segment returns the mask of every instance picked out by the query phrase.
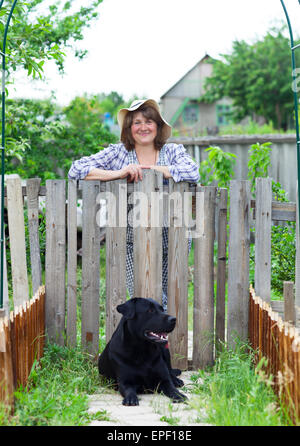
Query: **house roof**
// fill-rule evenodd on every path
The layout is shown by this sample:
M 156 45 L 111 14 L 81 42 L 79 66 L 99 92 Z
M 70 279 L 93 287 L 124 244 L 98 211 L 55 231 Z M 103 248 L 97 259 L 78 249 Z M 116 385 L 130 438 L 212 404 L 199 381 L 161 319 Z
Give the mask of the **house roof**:
M 177 85 L 193 70 L 194 70 L 197 65 L 206 61 L 209 59 L 211 59 L 212 61 L 213 58 L 207 54 L 205 54 L 205 56 L 200 59 L 190 70 L 186 73 L 172 86 L 161 96 L 161 100 L 162 99 Z

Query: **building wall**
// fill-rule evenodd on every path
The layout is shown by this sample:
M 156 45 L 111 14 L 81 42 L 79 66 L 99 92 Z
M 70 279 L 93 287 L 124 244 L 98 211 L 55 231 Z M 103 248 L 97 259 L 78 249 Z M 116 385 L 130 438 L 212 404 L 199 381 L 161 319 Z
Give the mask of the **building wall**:
M 191 107 L 194 107 L 194 114 L 197 114 L 197 122 L 187 122 L 185 118 L 185 113 L 183 113 L 175 123 L 174 128 L 183 133 L 192 135 L 208 129 L 214 129 L 217 125 L 217 104 L 229 104 L 232 102 L 227 99 L 223 99 L 213 104 L 198 103 L 200 104 L 193 103 L 193 100 L 198 99 L 204 92 L 204 85 L 205 79 L 211 75 L 212 71 L 212 64 L 201 61 L 192 69 L 176 84 L 161 98 L 161 106 L 162 112 L 166 120 L 170 122 L 187 97 L 191 100 Z
M 177 97 L 167 96 L 161 100 L 160 104 L 162 113 L 164 118 L 170 123 L 171 119 L 180 106 L 183 101 L 183 99 Z

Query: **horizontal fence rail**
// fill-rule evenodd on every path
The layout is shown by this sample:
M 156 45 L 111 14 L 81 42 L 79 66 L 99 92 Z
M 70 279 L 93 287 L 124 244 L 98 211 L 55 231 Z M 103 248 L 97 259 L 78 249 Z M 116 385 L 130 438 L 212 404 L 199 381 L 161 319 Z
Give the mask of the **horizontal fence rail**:
M 299 421 L 300 417 L 300 334 L 299 329 L 287 322 L 284 322 L 277 312 L 273 311 L 270 305 L 255 294 L 255 292 L 252 287 L 250 290 L 249 313 L 249 336 L 250 344 L 256 352 L 256 365 L 263 357 L 267 359 L 265 370 L 268 376 L 272 375 L 273 381 L 273 388 L 288 408 L 293 421 Z
M 13 392 L 17 387 L 26 385 L 30 372 L 35 361 L 39 361 L 43 354 L 45 331 L 45 287 L 41 286 L 33 298 L 20 305 L 10 312 L 10 318 L 5 317 L 0 319 L 0 401 L 13 405 Z

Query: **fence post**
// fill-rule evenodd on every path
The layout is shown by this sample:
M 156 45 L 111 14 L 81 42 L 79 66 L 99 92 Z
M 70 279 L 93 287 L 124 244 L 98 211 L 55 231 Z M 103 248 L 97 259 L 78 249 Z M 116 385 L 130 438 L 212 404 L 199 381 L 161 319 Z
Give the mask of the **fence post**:
M 107 216 L 106 239 L 106 342 L 108 343 L 122 316 L 117 312 L 116 307 L 126 301 L 126 248 L 127 214 L 127 179 L 111 181 L 106 183 L 107 199 Z
M 151 298 L 158 301 L 161 305 L 162 301 L 162 242 L 163 202 L 161 194 L 163 190 L 163 177 L 162 173 L 150 169 L 148 170 L 143 170 L 143 180 L 134 184 L 133 200 L 135 201 L 133 211 L 134 237 L 134 296 Z
M 7 201 L 10 242 L 11 264 L 12 270 L 13 292 L 14 305 L 17 306 L 28 300 L 29 296 L 26 255 L 25 237 L 24 214 L 21 180 L 17 175 L 12 175 L 7 178 Z
M 45 315 L 46 321 L 46 330 L 49 340 L 64 346 L 65 324 L 65 268 L 66 246 L 65 240 L 66 226 L 66 184 L 65 180 L 46 180 L 46 248 L 45 271 L 46 299 Z
M 176 183 L 172 180 L 169 180 L 169 212 L 170 222 L 168 238 L 168 313 L 176 317 L 177 321 L 175 329 L 170 336 L 170 349 L 174 366 L 183 369 L 187 369 L 188 365 L 188 295 L 187 291 L 188 283 L 188 245 L 187 228 L 185 227 L 184 212 L 184 194 L 189 191 L 188 183 L 182 182 Z
M 296 316 L 294 294 L 294 283 L 292 282 L 284 281 L 283 287 L 284 301 L 284 320 L 292 324 L 295 324 L 296 320 Z
M 30 243 L 31 274 L 32 278 L 32 293 L 34 296 L 35 293 L 42 284 L 42 271 L 40 254 L 39 235 L 39 191 L 41 179 L 39 178 L 34 178 L 32 179 L 27 179 L 26 184 L 27 197 L 28 217 L 28 227 Z
M 215 216 L 216 194 L 216 187 L 203 187 L 197 186 L 196 199 L 196 206 L 199 205 L 199 194 L 203 194 L 204 206 L 203 204 L 204 220 L 203 236 L 194 239 L 194 297 L 193 350 L 193 366 L 202 368 L 213 364 L 214 358 L 214 261 Z
M 98 353 L 99 343 L 99 306 L 100 284 L 100 228 L 97 222 L 97 213 L 99 209 L 99 203 L 98 196 L 100 192 L 100 181 L 82 181 L 82 198 L 83 202 L 82 213 L 82 319 L 81 340 L 82 346 L 85 350 L 94 355 Z
M 226 273 L 226 264 L 227 254 L 226 250 L 227 244 L 227 208 L 228 192 L 226 188 L 221 188 L 219 192 L 220 193 L 217 212 L 218 224 L 218 251 L 217 274 L 217 284 L 216 307 L 216 348 L 219 341 L 224 342 L 225 340 L 225 307 Z
M 66 326 L 67 344 L 70 346 L 76 346 L 77 330 L 76 322 L 77 320 L 77 180 L 68 180 L 68 195 L 67 218 L 67 238 L 68 236 L 67 244 L 68 248 L 67 257 L 67 322 Z
M 265 301 L 270 303 L 271 293 L 271 234 L 272 212 L 272 182 L 271 178 L 256 178 L 256 195 L 255 218 L 255 293 Z
M 249 181 L 233 180 L 230 183 L 230 208 L 229 231 L 229 250 L 228 273 L 228 310 L 227 339 L 228 345 L 235 346 L 235 337 L 246 342 L 248 335 L 248 317 L 249 295 L 249 257 L 250 235 L 250 185 Z

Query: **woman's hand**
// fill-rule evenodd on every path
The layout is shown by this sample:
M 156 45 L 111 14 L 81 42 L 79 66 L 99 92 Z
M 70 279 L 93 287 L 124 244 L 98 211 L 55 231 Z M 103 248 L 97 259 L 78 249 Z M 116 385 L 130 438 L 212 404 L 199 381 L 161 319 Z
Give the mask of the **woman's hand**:
M 151 169 L 159 171 L 163 173 L 164 178 L 168 179 L 171 178 L 171 175 L 169 170 L 167 166 L 162 166 L 154 165 L 149 167 L 151 168 Z
M 120 178 L 122 179 L 127 177 L 129 183 L 130 182 L 137 182 L 143 178 L 142 171 L 144 169 L 151 169 L 159 171 L 163 173 L 164 178 L 168 179 L 172 177 L 169 170 L 167 166 L 159 166 L 155 165 L 149 166 L 137 164 L 131 164 L 127 166 L 126 166 L 119 171 Z
M 128 164 L 130 165 L 126 166 L 119 171 L 120 175 L 121 180 L 122 179 L 127 177 L 128 182 L 137 182 L 142 179 L 142 169 L 145 168 L 149 168 L 149 166 L 143 166 L 136 164 Z

